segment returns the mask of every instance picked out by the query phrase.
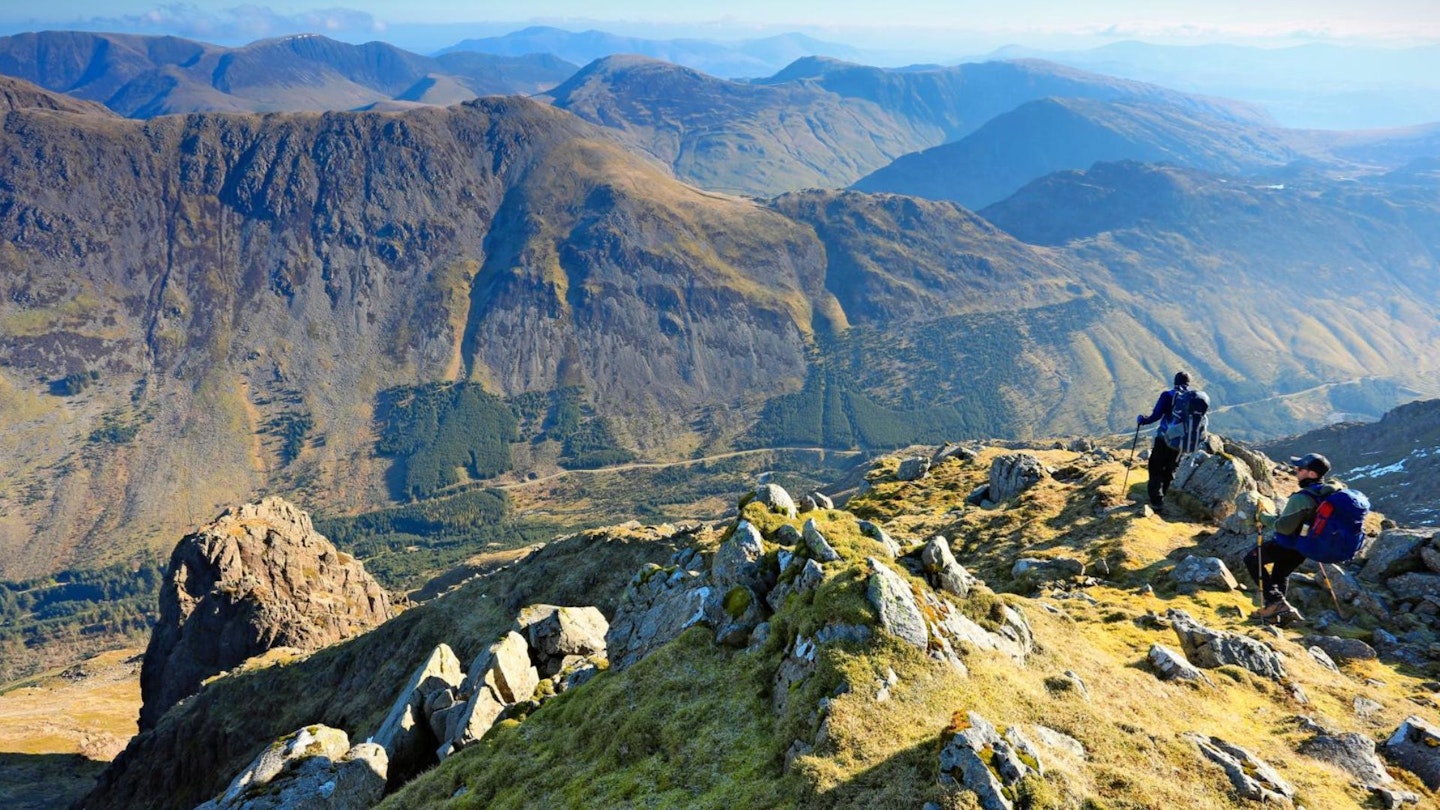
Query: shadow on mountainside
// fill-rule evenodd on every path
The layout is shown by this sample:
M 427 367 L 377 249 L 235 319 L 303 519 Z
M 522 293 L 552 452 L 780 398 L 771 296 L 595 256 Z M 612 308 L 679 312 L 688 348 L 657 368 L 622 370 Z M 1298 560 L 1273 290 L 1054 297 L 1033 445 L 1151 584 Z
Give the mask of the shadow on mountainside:
M 79 754 L 44 754 L 0 753 L 0 806 L 12 810 L 47 810 L 70 806 L 84 797 L 94 786 L 96 779 L 110 763 L 89 759 Z

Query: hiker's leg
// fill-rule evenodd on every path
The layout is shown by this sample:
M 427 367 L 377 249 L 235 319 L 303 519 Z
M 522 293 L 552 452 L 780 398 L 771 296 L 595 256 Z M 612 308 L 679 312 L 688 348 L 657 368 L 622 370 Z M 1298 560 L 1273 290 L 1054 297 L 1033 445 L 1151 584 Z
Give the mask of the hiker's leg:
M 1157 507 L 1162 503 L 1163 497 L 1174 475 L 1178 452 L 1170 448 L 1161 438 L 1157 437 L 1152 448 L 1150 457 L 1147 464 L 1149 479 L 1147 483 L 1147 491 L 1151 505 Z
M 1249 552 L 1243 557 L 1243 563 L 1253 582 L 1263 591 L 1262 576 L 1260 569 L 1260 550 L 1257 548 L 1251 548 Z
M 1288 577 L 1307 559 L 1298 551 L 1267 541 L 1261 550 L 1269 570 L 1265 575 L 1265 583 L 1263 588 L 1267 605 L 1285 598 Z

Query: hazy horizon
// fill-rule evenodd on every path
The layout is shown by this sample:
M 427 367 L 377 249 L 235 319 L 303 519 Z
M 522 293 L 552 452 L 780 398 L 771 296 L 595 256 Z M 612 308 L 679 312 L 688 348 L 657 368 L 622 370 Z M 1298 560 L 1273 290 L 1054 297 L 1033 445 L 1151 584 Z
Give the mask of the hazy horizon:
M 380 0 L 352 0 L 342 7 L 306 8 L 295 5 L 239 5 L 223 0 L 167 4 L 89 0 L 55 0 L 37 14 L 35 9 L 0 11 L 0 34 L 45 30 L 79 30 L 178 36 L 230 45 L 297 33 L 320 33 L 349 43 L 382 40 L 420 53 L 442 48 L 466 38 L 501 35 L 540 24 L 578 32 L 593 29 L 625 36 L 736 41 L 795 32 L 851 47 L 913 55 L 916 59 L 956 59 L 1008 46 L 1057 50 L 1086 49 L 1132 40 L 1165 45 L 1231 44 L 1272 48 L 1321 43 L 1397 48 L 1440 44 L 1440 14 L 1429 0 L 1398 0 L 1378 9 L 1348 0 L 1277 0 L 1257 9 L 1256 4 L 1226 0 L 1200 7 L 1171 0 L 1144 3 L 1116 0 L 1079 4 L 1057 0 L 1025 0 L 1005 5 L 906 0 L 871 7 L 836 10 L 813 0 L 777 4 L 744 0 L 723 4 L 703 2 L 678 6 L 653 0 L 622 0 L 608 5 L 606 16 L 594 16 L 593 6 L 569 0 L 533 2 L 525 19 L 489 19 L 472 4 L 445 0 L 426 0 L 400 5 Z

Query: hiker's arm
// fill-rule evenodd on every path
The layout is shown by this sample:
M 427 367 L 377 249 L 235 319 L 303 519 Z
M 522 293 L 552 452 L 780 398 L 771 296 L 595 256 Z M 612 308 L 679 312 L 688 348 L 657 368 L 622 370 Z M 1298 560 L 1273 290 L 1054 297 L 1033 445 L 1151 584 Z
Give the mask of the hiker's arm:
M 1146 425 L 1154 423 L 1169 411 L 1171 394 L 1171 391 L 1167 390 L 1160 394 L 1152 412 L 1148 417 L 1141 417 L 1137 419 L 1137 425 Z
M 1316 504 L 1315 499 L 1308 493 L 1302 490 L 1295 493 L 1288 499 L 1284 508 L 1279 516 L 1275 518 L 1273 527 L 1277 535 L 1298 536 L 1305 523 L 1313 515 Z

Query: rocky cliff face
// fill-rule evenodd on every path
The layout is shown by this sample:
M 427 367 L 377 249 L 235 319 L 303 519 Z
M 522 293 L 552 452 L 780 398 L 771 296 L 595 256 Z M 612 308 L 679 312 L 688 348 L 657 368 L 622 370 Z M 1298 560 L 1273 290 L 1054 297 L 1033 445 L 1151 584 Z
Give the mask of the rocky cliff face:
M 314 531 L 309 515 L 277 497 L 229 510 L 214 522 L 181 540 L 174 552 L 161 589 L 158 618 L 147 650 L 141 674 L 142 702 L 140 729 L 152 728 L 168 708 L 199 689 L 203 680 L 279 646 L 307 653 L 358 634 L 393 617 L 388 595 L 353 557 L 338 552 L 326 538 Z

